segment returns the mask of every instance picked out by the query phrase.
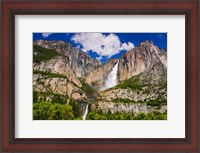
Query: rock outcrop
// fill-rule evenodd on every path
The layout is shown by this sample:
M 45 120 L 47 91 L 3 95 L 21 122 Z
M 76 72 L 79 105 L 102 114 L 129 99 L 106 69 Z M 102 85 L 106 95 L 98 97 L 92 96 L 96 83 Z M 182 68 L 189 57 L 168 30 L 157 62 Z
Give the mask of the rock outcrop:
M 101 66 L 101 62 L 90 57 L 88 54 L 73 47 L 70 44 L 63 41 L 56 41 L 38 40 L 33 42 L 33 54 L 36 62 L 33 63 L 33 90 L 37 92 L 50 93 L 66 96 L 70 98 L 77 99 L 87 99 L 86 92 L 82 88 L 82 83 L 80 78 L 84 78 L 93 70 L 100 66 Z
M 119 67 L 118 78 L 119 82 L 123 81 L 141 73 L 142 72 L 143 72 L 151 66 L 155 64 L 161 62 L 166 68 L 167 66 L 167 57 L 166 53 L 159 49 L 154 43 L 150 41 L 145 41 L 147 42 L 142 42 L 138 48 L 134 48 L 131 50 L 127 52 L 120 58 L 119 63 Z
M 104 85 L 105 81 L 106 78 L 109 73 L 115 65 L 116 64 L 118 60 L 116 59 L 112 59 L 110 60 L 106 63 L 100 66 L 94 70 L 90 72 L 88 76 L 86 78 L 86 82 L 90 85 L 96 88 L 97 89 L 99 89 Z
M 79 77 L 85 78 L 91 71 L 95 69 L 101 65 L 101 62 L 92 58 L 86 53 L 82 51 L 71 46 L 70 44 L 63 41 L 54 41 L 40 40 L 36 40 L 38 41 L 34 41 L 34 45 L 38 45 L 44 48 L 57 50 L 58 54 L 63 56 L 68 60 L 66 64 L 70 64 L 69 65 L 73 71 L 76 76 Z
M 134 103 L 136 104 L 130 103 L 119 103 L 121 104 L 110 102 L 99 102 L 91 105 L 91 110 L 94 111 L 100 111 L 100 110 L 104 113 L 108 113 L 110 112 L 111 114 L 118 113 L 130 113 L 134 115 L 138 115 L 139 113 L 143 113 L 147 114 L 151 112 L 156 112 L 165 113 L 167 111 L 167 107 L 168 106 L 164 105 L 159 108 L 156 106 L 154 107 L 146 105 L 148 104 L 142 103 Z
M 70 98 L 77 99 L 86 99 L 87 97 L 85 93 L 78 87 L 72 82 L 70 81 L 66 78 L 55 77 L 53 78 L 49 78 L 48 75 L 34 74 L 33 77 L 33 87 L 34 91 L 38 92 L 47 93 L 51 93 L 58 94 L 64 96 L 66 96 Z M 51 96 L 50 99 L 52 98 Z
M 53 41 L 40 40 L 34 41 L 34 45 L 42 47 L 43 48 L 34 47 L 33 53 L 34 57 L 39 56 L 33 64 L 33 90 L 39 93 L 50 93 L 57 94 L 83 102 L 84 100 L 85 105 L 89 103 L 91 111 L 96 111 L 100 110 L 105 113 L 111 112 L 112 113 L 129 113 L 136 115 L 141 112 L 147 114 L 151 112 L 156 112 L 165 113 L 167 110 L 167 53 L 158 48 L 153 42 L 149 41 L 142 42 L 138 47 L 131 50 L 122 55 L 119 60 L 115 59 L 110 60 L 104 64 L 99 61 L 92 58 L 88 54 L 73 47 L 70 44 L 63 41 Z M 101 91 L 100 90 L 104 85 L 107 77 L 115 65 L 119 66 L 114 71 L 117 77 L 118 85 L 114 87 Z M 51 55 L 44 55 L 43 49 L 51 49 Z M 93 88 L 99 90 L 98 94 Z M 47 99 L 51 99 L 53 97 L 47 97 Z
M 143 42 L 139 47 L 129 51 L 123 55 L 120 59 L 118 72 L 119 84 L 112 88 L 99 92 L 95 102 L 91 106 L 91 110 L 100 110 L 106 113 L 110 110 L 112 114 L 113 113 L 121 112 L 126 113 L 131 113 L 137 115 L 140 111 L 146 114 L 152 112 L 158 112 L 163 113 L 167 111 L 167 59 L 166 54 L 160 50 L 151 42 Z
M 81 85 L 81 83 L 77 76 L 73 73 L 75 72 L 73 71 L 68 63 L 68 59 L 64 58 L 66 57 L 60 56 L 58 56 L 54 58 L 46 61 L 42 61 L 39 63 L 34 63 L 33 66 L 33 70 L 36 71 L 40 71 L 50 73 L 60 74 L 63 75 L 63 76 L 68 78 L 68 80 L 73 82 L 78 86 L 80 87 Z

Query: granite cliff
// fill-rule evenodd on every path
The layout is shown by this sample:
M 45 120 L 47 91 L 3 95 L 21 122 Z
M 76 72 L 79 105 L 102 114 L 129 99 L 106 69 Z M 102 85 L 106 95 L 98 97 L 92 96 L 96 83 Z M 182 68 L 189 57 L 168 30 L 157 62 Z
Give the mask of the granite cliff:
M 112 114 L 119 113 L 130 113 L 134 115 L 138 115 L 139 113 L 143 113 L 147 114 L 151 112 L 167 113 L 167 56 L 165 52 L 157 47 L 154 43 L 150 41 L 146 41 L 141 43 L 138 47 L 131 50 L 122 55 L 119 60 L 119 64 L 117 74 L 118 85 L 112 88 L 102 91 L 100 91 L 96 99 L 90 106 L 91 111 L 96 112 L 94 111 L 100 112 L 99 111 L 105 114 L 109 112 Z M 98 71 L 105 71 L 101 65 L 98 69 Z M 96 77 L 91 77 L 91 79 L 86 80 L 96 80 Z M 102 79 L 100 86 L 102 86 L 102 84 L 105 79 Z M 116 60 L 112 60 L 114 61 L 113 66 L 116 62 Z M 97 73 L 97 70 L 94 70 L 94 73 Z M 89 74 L 93 74 L 93 70 L 92 72 Z M 105 78 L 100 76 L 99 78 Z M 88 83 L 92 85 L 90 81 Z M 90 77 L 90 75 L 86 77 Z
M 83 82 L 86 75 L 101 65 L 101 62 L 92 58 L 87 54 L 77 49 L 72 47 L 69 43 L 65 43 L 64 41 L 51 41 L 37 40 L 39 41 L 34 41 L 33 46 L 33 90 L 37 92 L 49 93 L 58 94 L 69 97 L 69 98 L 85 100 L 87 94 L 83 88 Z M 52 97 L 50 95 L 50 100 Z M 49 100 L 49 95 L 48 98 Z
M 139 46 L 128 51 L 118 59 L 111 59 L 104 64 L 99 61 L 94 59 L 84 52 L 71 46 L 70 44 L 63 41 L 54 41 L 38 40 L 33 42 L 33 91 L 37 93 L 44 101 L 52 101 L 56 94 L 67 100 L 63 103 L 80 103 L 80 107 L 76 107 L 84 113 L 86 108 L 89 114 L 84 114 L 87 119 L 94 119 L 92 113 L 97 112 L 97 113 L 106 114 L 128 113 L 135 116 L 141 113 L 148 114 L 154 112 L 163 113 L 167 113 L 167 56 L 166 52 L 159 48 L 151 41 L 142 42 Z M 105 88 L 106 81 L 109 82 L 108 77 L 111 74 L 117 75 L 115 77 L 117 84 L 109 88 Z M 111 73 L 115 68 L 115 73 Z
M 147 42 L 142 42 L 137 48 L 133 48 L 133 49 L 127 52 L 120 58 L 119 65 L 119 73 L 118 71 L 119 77 L 118 76 L 119 82 L 120 82 L 130 78 L 133 76 L 137 75 L 149 68 L 156 63 L 162 63 L 166 68 L 167 66 L 167 57 L 166 52 L 165 52 L 160 49 L 151 41 L 145 41 Z
M 66 61 L 65 63 L 72 69 L 74 73 L 77 77 L 81 77 L 83 78 L 87 76 L 90 72 L 96 68 L 101 65 L 101 62 L 92 58 L 86 53 L 82 51 L 71 46 L 70 44 L 63 41 L 53 41 L 41 40 L 37 40 L 39 41 L 34 41 L 34 45 L 37 45 L 47 49 L 52 49 L 56 51 L 57 53 L 63 57 L 65 57 Z

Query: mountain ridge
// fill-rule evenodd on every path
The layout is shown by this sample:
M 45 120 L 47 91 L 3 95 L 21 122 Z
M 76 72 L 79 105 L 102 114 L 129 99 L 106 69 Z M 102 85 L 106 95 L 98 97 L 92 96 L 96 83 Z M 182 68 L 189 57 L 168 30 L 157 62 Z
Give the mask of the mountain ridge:
M 36 40 L 32 43 L 35 45 L 38 45 L 44 48 L 51 49 L 53 49 L 63 56 L 68 57 L 68 64 L 69 64 L 71 68 L 78 77 L 85 77 L 90 71 L 99 66 L 103 64 L 98 60 L 96 60 L 91 57 L 86 53 L 70 45 L 70 43 L 62 41 L 58 41 L 40 40 Z M 84 66 L 84 70 L 83 68 Z M 74 60 L 75 59 L 77 60 Z
M 99 61 L 94 59 L 86 53 L 80 50 L 75 48 L 68 43 L 63 41 L 57 41 L 37 40 L 33 42 L 33 53 L 35 61 L 33 64 L 33 90 L 38 93 L 43 100 L 51 102 L 54 97 L 53 95 L 57 94 L 66 99 L 65 103 L 69 103 L 75 107 L 73 103 L 78 102 L 77 107 L 83 112 L 85 108 L 87 108 L 92 111 L 88 114 L 89 118 L 94 111 L 100 112 L 104 114 L 109 113 L 113 114 L 118 113 L 130 113 L 133 115 L 137 115 L 141 112 L 147 114 L 153 112 L 166 113 L 167 109 L 166 105 L 167 93 L 167 53 L 160 49 L 151 41 L 144 41 L 137 47 L 126 52 L 118 59 L 111 59 L 103 64 Z M 99 91 L 105 83 L 105 81 L 108 75 L 112 70 L 116 63 L 118 63 L 117 78 L 118 85 L 109 89 Z M 70 102 L 72 98 L 77 102 Z M 49 92 L 48 96 L 44 94 Z

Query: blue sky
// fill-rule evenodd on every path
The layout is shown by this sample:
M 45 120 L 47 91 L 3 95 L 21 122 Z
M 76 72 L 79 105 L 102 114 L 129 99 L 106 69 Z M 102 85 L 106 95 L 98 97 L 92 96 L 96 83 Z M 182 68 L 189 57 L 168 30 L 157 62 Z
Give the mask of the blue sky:
M 83 51 L 86 52 L 92 57 L 99 60 L 103 63 L 112 58 L 118 58 L 127 51 L 135 47 L 138 47 L 140 43 L 147 40 L 152 41 L 160 48 L 166 50 L 167 50 L 167 33 L 33 33 L 33 40 L 62 40 L 66 42 L 69 42 L 73 47 L 78 48 Z

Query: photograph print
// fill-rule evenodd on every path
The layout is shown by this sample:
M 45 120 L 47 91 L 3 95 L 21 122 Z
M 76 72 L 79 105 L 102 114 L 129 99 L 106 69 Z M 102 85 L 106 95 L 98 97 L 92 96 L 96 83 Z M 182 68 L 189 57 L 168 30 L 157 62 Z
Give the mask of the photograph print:
M 33 120 L 167 120 L 167 33 L 98 33 L 94 32 L 68 33 L 61 33 L 45 32 L 43 33 L 33 33 Z

